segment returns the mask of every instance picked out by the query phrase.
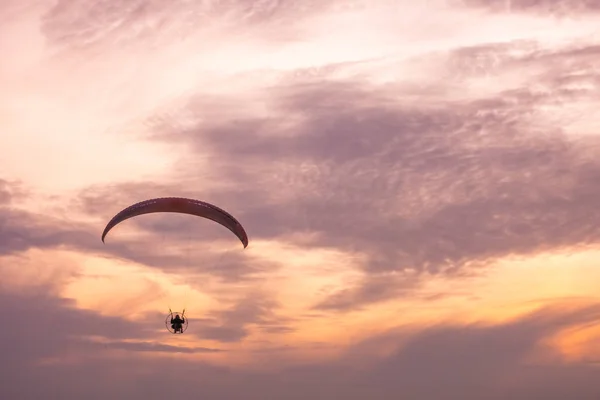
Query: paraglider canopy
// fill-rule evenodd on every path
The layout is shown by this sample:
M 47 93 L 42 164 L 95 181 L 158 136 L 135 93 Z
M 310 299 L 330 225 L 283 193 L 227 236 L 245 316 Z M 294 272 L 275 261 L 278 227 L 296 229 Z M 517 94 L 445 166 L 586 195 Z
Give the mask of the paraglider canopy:
M 110 230 L 120 223 L 130 218 L 145 214 L 163 212 L 189 214 L 209 219 L 225 227 L 235 234 L 242 243 L 245 249 L 248 245 L 248 237 L 242 225 L 230 214 L 224 210 L 212 204 L 198 200 L 185 198 L 173 197 L 156 198 L 143 201 L 132 205 L 122 210 L 113 217 L 106 226 L 102 234 L 102 243 Z

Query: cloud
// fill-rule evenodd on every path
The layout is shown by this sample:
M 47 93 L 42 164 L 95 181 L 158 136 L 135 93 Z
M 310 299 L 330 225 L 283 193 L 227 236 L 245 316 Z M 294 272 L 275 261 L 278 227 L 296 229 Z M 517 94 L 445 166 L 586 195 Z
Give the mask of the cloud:
M 54 248 L 62 246 L 93 249 L 100 246 L 94 246 L 91 233 L 81 228 L 81 224 L 70 221 L 66 221 L 44 215 L 39 215 L 13 208 L 3 207 L 0 211 L 0 219 L 2 223 L 0 233 L 0 254 L 5 255 L 25 251 L 31 248 Z
M 597 3 L 584 0 L 463 0 L 463 3 L 469 6 L 481 7 L 496 11 L 525 12 L 539 14 L 549 14 L 557 16 L 570 16 L 584 13 L 600 11 L 600 7 Z
M 23 186 L 21 182 L 16 181 L 12 181 L 0 178 L 0 207 L 7 207 L 11 205 L 14 201 L 26 199 L 29 195 Z
M 549 364 L 545 361 L 532 361 L 531 357 L 541 353 L 552 358 L 552 350 L 542 346 L 543 340 L 571 326 L 589 323 L 597 323 L 600 316 L 597 305 L 575 309 L 550 308 L 541 310 L 508 323 L 492 326 L 477 325 L 465 326 L 438 326 L 416 334 L 402 345 L 400 349 L 373 369 L 365 378 L 385 390 L 375 392 L 384 398 L 385 394 L 399 389 L 408 394 L 408 398 L 480 398 L 501 399 L 509 395 L 513 398 L 565 398 L 572 394 L 591 399 L 600 389 L 591 379 L 593 367 L 584 365 Z M 380 341 L 393 340 L 393 334 L 389 333 Z M 371 338 L 369 345 L 378 339 Z M 555 354 L 554 359 L 561 358 Z
M 375 272 L 412 268 L 433 273 L 455 272 L 468 263 L 517 253 L 524 255 L 555 248 L 596 242 L 598 238 L 598 219 L 592 199 L 598 196 L 597 174 L 600 170 L 597 162 L 589 157 L 586 148 L 598 146 L 597 139 L 590 137 L 579 141 L 561 134 L 560 127 L 537 127 L 528 114 L 535 111 L 539 100 L 528 95 L 511 93 L 489 100 L 450 104 L 435 110 L 385 107 L 365 109 L 355 105 L 353 99 L 367 97 L 365 90 L 339 96 L 334 111 L 321 112 L 320 94 L 328 103 L 336 89 L 325 85 L 302 103 L 301 98 L 289 114 L 304 112 L 306 119 L 292 134 L 272 135 L 267 122 L 260 130 L 251 128 L 254 124 L 237 124 L 202 132 L 197 137 L 191 131 L 188 138 L 199 148 L 210 147 L 219 158 L 214 160 L 221 179 L 237 183 L 220 194 L 221 202 L 236 203 L 251 235 L 257 238 L 278 238 L 293 230 L 311 230 L 318 233 L 318 244 L 367 253 L 371 257 L 364 269 Z
M 226 40 L 227 35 L 270 32 L 278 29 L 279 35 L 268 40 L 276 43 L 296 37 L 298 20 L 304 19 L 330 6 L 331 2 L 320 2 L 312 0 L 302 1 L 259 0 L 253 1 L 207 1 L 192 3 L 180 0 L 166 4 L 158 2 L 127 1 L 90 4 L 84 1 L 61 1 L 56 2 L 44 15 L 42 30 L 51 43 L 77 48 L 84 48 L 100 44 L 114 45 L 118 43 L 122 46 L 135 44 L 139 49 L 140 43 L 167 46 L 175 38 L 194 37 L 214 40 L 216 31 L 220 33 L 218 37 L 220 41 Z
M 80 205 L 90 212 L 108 214 L 108 204 L 127 205 L 145 198 L 166 195 L 180 195 L 208 200 L 231 211 L 245 226 L 251 240 L 290 240 L 296 232 L 313 232 L 312 241 L 304 246 L 331 246 L 346 252 L 366 255 L 363 282 L 321 302 L 319 307 L 347 309 L 408 293 L 418 282 L 420 273 L 462 275 L 473 265 L 480 267 L 490 260 L 514 254 L 527 255 L 559 248 L 597 243 L 600 219 L 593 201 L 600 193 L 598 178 L 600 166 L 593 152 L 600 144 L 594 135 L 581 135 L 570 126 L 554 125 L 552 110 L 567 110 L 574 104 L 592 100 L 598 84 L 591 60 L 596 51 L 594 46 L 545 50 L 529 42 L 459 48 L 449 54 L 448 82 L 439 81 L 440 90 L 451 90 L 458 77 L 464 82 L 488 71 L 538 71 L 529 87 L 516 86 L 444 101 L 435 100 L 436 93 L 423 92 L 417 102 L 396 93 L 404 86 L 384 88 L 366 82 L 338 80 L 293 80 L 273 88 L 266 103 L 270 117 L 238 117 L 233 107 L 218 121 L 206 119 L 206 99 L 192 98 L 185 109 L 186 127 L 164 117 L 151 134 L 151 140 L 187 143 L 192 155 L 181 157 L 179 175 L 166 184 L 137 182 L 83 190 Z M 180 240 L 193 220 L 141 219 L 131 223 L 154 236 L 168 234 Z M 237 268 L 214 268 L 211 272 L 223 273 L 223 279 L 245 279 L 275 266 L 254 264 L 237 256 L 224 263 Z M 464 67 L 481 61 L 482 53 L 490 61 L 479 70 L 465 71 Z M 198 158 L 211 165 L 198 177 Z M 418 271 L 415 275 L 390 278 L 395 272 Z M 214 231 L 201 234 L 208 242 L 218 237 Z M 120 255 L 141 259 L 129 250 Z M 415 95 L 409 85 L 405 96 Z
M 3 362 L 3 369 L 8 368 L 9 363 L 27 363 L 60 356 L 65 354 L 73 343 L 81 337 L 93 336 L 116 340 L 136 338 L 141 339 L 153 337 L 153 331 L 146 326 L 127 321 L 116 317 L 102 317 L 93 312 L 76 308 L 72 300 L 55 298 L 51 295 L 52 289 L 40 286 L 35 295 L 25 295 L 0 293 L 1 316 L 8 324 L 0 334 L 0 342 L 14 344 L 4 349 Z
M 569 137 L 557 126 L 540 125 L 539 111 L 550 101 L 574 101 L 589 97 L 593 90 L 572 86 L 577 83 L 595 82 L 589 59 L 595 52 L 593 47 L 542 52 L 533 47 L 517 45 L 528 51 L 527 56 L 506 58 L 511 46 L 462 49 L 450 56 L 454 60 L 470 60 L 482 53 L 499 54 L 505 65 L 550 65 L 537 81 L 547 88 L 508 90 L 492 97 L 441 104 L 435 107 L 408 105 L 369 85 L 353 83 L 292 84 L 275 89 L 272 110 L 285 118 L 238 120 L 233 116 L 224 122 L 202 123 L 183 132 L 163 130 L 153 139 L 187 141 L 193 153 L 208 155 L 213 171 L 208 178 L 226 184 L 199 191 L 188 172 L 166 184 L 140 182 L 85 189 L 72 205 L 94 217 L 110 218 L 120 208 L 146 198 L 169 195 L 206 198 L 233 212 L 245 225 L 252 239 L 287 240 L 292 232 L 311 231 L 318 234 L 310 245 L 325 245 L 368 255 L 363 282 L 320 302 L 319 307 L 347 309 L 408 293 L 418 282 L 418 276 L 389 278 L 392 271 L 411 270 L 457 274 L 468 265 L 515 253 L 524 255 L 555 248 L 593 243 L 599 238 L 594 203 L 597 193 L 598 164 L 589 151 L 599 145 L 594 137 Z M 5 207 L 1 245 L 4 255 L 34 247 L 49 248 L 68 245 L 87 251 L 104 252 L 167 270 L 189 269 L 215 274 L 227 282 L 253 279 L 277 266 L 272 263 L 258 263 L 236 251 L 210 252 L 212 240 L 226 238 L 227 232 L 200 226 L 192 218 L 160 217 L 135 219 L 127 222 L 153 235 L 155 239 L 112 240 L 104 247 L 96 240 L 92 226 L 41 216 Z M 148 247 L 148 241 L 166 237 L 179 249 L 189 245 L 193 236 L 194 254 L 168 251 L 163 247 Z M 4 203 L 19 193 L 17 186 L 3 182 L 2 196 Z M 554 61 L 569 56 L 572 62 L 564 66 Z M 187 106 L 192 115 L 197 108 L 194 101 Z
M 236 246 L 219 250 L 210 240 L 225 238 L 230 239 L 230 233 L 219 226 L 218 228 L 212 227 L 207 222 L 206 225 L 198 224 L 198 219 L 170 217 L 150 220 L 150 226 L 145 229 L 154 230 L 154 238 L 139 237 L 134 239 L 123 240 L 109 237 L 106 245 L 101 242 L 100 238 L 104 224 L 101 223 L 82 222 L 76 208 L 68 208 L 65 212 L 34 213 L 19 208 L 12 207 L 12 199 L 20 196 L 16 191 L 7 190 L 0 192 L 7 201 L 4 206 L 0 206 L 0 256 L 18 255 L 31 249 L 68 249 L 96 255 L 111 255 L 167 271 L 193 273 L 193 275 L 212 273 L 226 282 L 242 281 L 255 279 L 255 275 L 269 268 L 268 263 L 250 264 L 250 261 L 244 258 L 243 254 L 238 254 L 242 247 L 237 241 Z M 190 278 L 190 283 L 201 285 L 202 279 Z M 143 219 L 134 219 L 132 223 L 149 224 Z M 173 226 L 171 219 L 184 226 Z M 204 233 L 207 225 L 210 227 L 208 236 Z M 157 243 L 159 246 L 150 246 L 149 243 Z M 167 235 L 169 240 L 164 240 Z M 211 236 L 210 233 L 217 232 Z M 115 201 L 111 198 L 108 201 Z
M 10 203 L 12 199 L 12 194 L 9 188 L 9 186 L 8 182 L 4 180 L 0 180 L 0 205 L 4 205 Z
M 389 273 L 373 273 L 366 275 L 355 285 L 341 290 L 326 298 L 322 301 L 313 307 L 318 310 L 341 311 L 352 311 L 378 302 L 409 295 L 414 295 L 415 290 L 419 287 L 420 281 L 412 275 Z
M 191 346 L 184 347 L 157 343 L 157 332 L 163 335 L 162 325 L 157 329 L 156 320 L 130 321 L 118 317 L 102 316 L 92 311 L 75 308 L 74 301 L 51 296 L 51 290 L 40 286 L 34 295 L 0 293 L 0 315 L 7 324 L 0 334 L 0 342 L 8 345 L 4 348 L 0 370 L 4 376 L 27 373 L 23 377 L 44 369 L 43 364 L 52 365 L 73 362 L 77 364 L 94 364 L 94 360 L 110 359 L 116 350 L 130 352 L 186 354 L 221 353 L 222 349 Z M 138 359 L 137 363 L 144 364 L 142 360 Z M 2 390 L 9 390 L 4 384 Z
M 246 254 L 237 238 L 226 229 L 213 221 L 193 216 L 169 213 L 139 216 L 126 221 L 116 227 L 107 235 L 106 244 L 100 249 L 104 253 L 138 262 L 167 271 L 176 272 L 185 272 L 189 277 L 189 283 L 201 285 L 204 279 L 203 275 L 210 274 L 227 283 L 256 280 L 263 273 L 271 270 L 277 266 L 267 261 L 252 261 Z M 74 209 L 105 222 L 97 227 L 99 235 L 106 223 L 120 210 L 136 202 L 157 197 L 179 197 L 198 198 L 211 202 L 211 199 L 199 195 L 191 189 L 177 183 L 158 184 L 147 182 L 112 185 L 108 187 L 93 187 L 85 189 L 71 203 Z M 121 229 L 130 230 L 133 228 L 140 232 L 139 238 L 120 237 Z M 236 211 L 224 208 L 238 218 Z M 224 205 L 216 203 L 219 207 Z
M 202 347 L 175 346 L 152 342 L 136 342 L 116 341 L 104 342 L 82 341 L 86 348 L 95 347 L 99 349 L 110 350 L 116 349 L 137 352 L 155 352 L 191 354 L 202 353 L 217 353 L 225 350 L 208 348 Z
M 537 398 L 562 399 L 574 396 L 584 400 L 596 399 L 600 391 L 597 379 L 597 367 L 578 361 L 563 363 L 559 354 L 545 345 L 545 340 L 564 330 L 600 321 L 599 305 L 592 304 L 587 306 L 549 307 L 509 322 L 492 325 L 439 325 L 424 329 L 395 329 L 353 345 L 338 360 L 280 365 L 274 369 L 263 369 L 256 366 L 274 355 L 268 352 L 254 359 L 253 368 L 212 366 L 198 359 L 161 357 L 141 358 L 135 355 L 144 344 L 128 346 L 125 354 L 107 356 L 106 351 L 98 346 L 88 346 L 85 355 L 78 349 L 79 360 L 70 360 L 69 351 L 76 342 L 67 343 L 78 334 L 98 331 L 98 327 L 91 329 L 85 323 L 96 318 L 90 313 L 77 324 L 71 324 L 61 318 L 55 321 L 56 308 L 46 318 L 37 319 L 35 328 L 21 331 L 2 330 L 3 343 L 11 343 L 18 353 L 7 352 L 0 363 L 3 375 L 17 385 L 1 385 L 0 394 L 3 398 L 33 399 L 48 393 L 64 398 L 141 398 L 156 399 L 172 396 L 194 395 L 206 399 L 258 399 L 271 397 L 290 399 L 314 398 L 377 399 L 396 399 L 399 392 L 408 400 L 432 397 L 438 399 L 503 399 L 509 396 L 517 400 Z M 41 304 L 36 300 L 11 298 L 12 302 L 27 306 L 19 310 L 33 311 L 26 305 Z M 19 385 L 23 376 L 27 376 L 36 385 Z M 383 356 L 372 356 L 391 346 L 396 349 Z M 46 312 L 59 304 L 45 299 Z M 51 355 L 53 361 L 44 363 L 35 362 Z M 131 332 L 131 329 L 114 329 L 113 333 Z M 106 320 L 106 327 L 114 326 L 113 321 Z
M 400 4 L 396 1 L 262 1 L 55 1 L 51 3 L 7 0 L 0 7 L 6 27 L 2 81 L 7 83 L 1 110 L 6 155 L 0 162 L 7 174 L 0 181 L 0 304 L 2 352 L 0 398 L 163 399 L 169 397 L 216 399 L 492 399 L 599 399 L 598 355 L 593 338 L 600 321 L 598 304 L 568 307 L 566 298 L 555 299 L 558 305 L 509 321 L 483 324 L 435 323 L 432 319 L 454 317 L 462 305 L 474 315 L 498 320 L 506 311 L 473 309 L 472 297 L 499 306 L 509 298 L 548 303 L 547 294 L 572 295 L 593 290 L 581 276 L 564 287 L 563 258 L 538 255 L 598 244 L 599 147 L 597 114 L 599 93 L 596 6 L 584 1 L 473 1 Z M 119 210 L 139 200 L 162 196 L 198 197 L 227 209 L 243 223 L 251 238 L 245 251 L 228 231 L 209 221 L 173 215 L 135 218 L 112 231 L 105 246 L 99 239 L 105 223 Z M 104 315 L 77 306 L 117 310 L 124 303 L 147 308 L 161 307 L 162 297 L 186 296 L 193 285 L 190 329 L 182 336 L 167 334 L 159 311 L 131 319 Z M 444 282 L 486 272 L 487 263 L 501 266 L 472 293 L 472 282 Z M 526 295 L 517 291 L 532 277 L 514 276 L 533 264 L 543 270 L 531 272 L 539 286 Z M 589 251 L 567 261 L 578 271 L 594 271 Z M 524 266 L 501 258 L 535 257 Z M 372 332 L 394 323 L 407 324 L 378 335 Z M 418 309 L 402 310 L 401 303 L 417 305 Z M 372 306 L 401 296 L 403 301 Z M 139 264 L 166 272 L 155 274 Z M 427 323 L 410 325 L 411 317 Z
M 222 342 L 236 342 L 241 341 L 249 336 L 252 332 L 252 328 L 256 328 L 273 333 L 287 333 L 293 330 L 288 324 L 290 319 L 277 316 L 276 309 L 280 306 L 267 295 L 263 293 L 255 292 L 250 292 L 244 296 L 231 307 L 225 310 L 212 313 L 209 314 L 202 324 L 199 324 L 195 329 L 199 338 L 214 340 Z

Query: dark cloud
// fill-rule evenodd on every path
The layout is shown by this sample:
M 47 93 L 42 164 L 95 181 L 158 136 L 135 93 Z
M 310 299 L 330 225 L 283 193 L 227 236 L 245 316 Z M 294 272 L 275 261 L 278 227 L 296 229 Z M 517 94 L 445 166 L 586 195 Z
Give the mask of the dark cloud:
M 182 273 L 187 275 L 190 284 L 202 286 L 204 277 L 197 278 L 193 276 L 209 273 L 213 274 L 226 282 L 252 280 L 265 271 L 276 267 L 265 262 L 251 264 L 245 256 L 241 245 L 229 231 L 210 221 L 203 221 L 199 218 L 183 218 L 179 216 L 140 218 L 126 223 L 154 232 L 153 237 L 142 237 L 124 240 L 118 236 L 118 232 L 111 232 L 104 245 L 100 239 L 104 224 L 78 223 L 76 213 L 67 212 L 62 219 L 52 213 L 38 214 L 7 206 L 0 207 L 0 255 L 17 254 L 35 248 L 44 249 L 67 248 L 100 255 L 108 255 L 137 262 L 172 273 Z M 217 239 L 226 239 L 231 241 L 231 246 L 218 250 L 213 241 Z M 111 210 L 107 205 L 104 211 L 108 222 Z M 92 210 L 93 206 L 85 206 L 83 211 Z M 175 226 L 172 221 L 183 225 Z M 147 188 L 151 198 L 152 190 Z
M 94 227 L 90 227 L 89 224 L 77 221 L 77 217 L 70 212 L 58 213 L 51 211 L 44 213 L 38 213 L 27 211 L 20 207 L 19 201 L 30 196 L 29 189 L 25 187 L 19 182 L 8 181 L 0 178 L 0 256 L 4 256 L 24 252 L 33 248 L 45 249 L 63 247 L 61 248 L 82 249 L 93 251 L 101 249 L 99 237 L 92 232 Z
M 156 343 L 158 331 L 163 335 L 168 334 L 163 331 L 162 318 L 138 322 L 133 322 L 117 317 L 102 316 L 92 311 L 78 309 L 71 300 L 57 298 L 50 295 L 50 290 L 39 286 L 36 295 L 28 295 L 0 292 L 0 315 L 5 323 L 0 333 L 3 355 L 0 362 L 0 372 L 4 378 L 14 377 L 14 380 L 7 379 L 0 389 L 0 398 L 26 399 L 39 391 L 51 391 L 61 386 L 60 390 L 68 391 L 69 385 L 74 384 L 67 375 L 61 375 L 64 371 L 60 365 L 64 362 L 68 365 L 71 362 L 88 372 L 86 365 L 93 364 L 97 361 L 114 359 L 115 350 L 128 352 L 130 360 L 135 353 L 201 354 L 222 352 L 220 349 L 188 346 L 184 347 Z M 25 385 L 23 379 L 28 379 L 41 373 L 41 381 L 33 380 L 34 385 Z M 137 358 L 136 368 L 144 369 L 144 360 Z M 52 376 L 56 371 L 61 382 L 55 385 Z M 88 382 L 95 375 L 84 377 L 84 382 Z M 119 370 L 119 365 L 112 365 L 115 370 Z
M 52 44 L 64 45 L 76 48 L 85 48 L 98 44 L 118 44 L 122 46 L 135 44 L 138 49 L 145 45 L 153 47 L 169 45 L 172 41 L 206 32 L 207 40 L 211 32 L 204 27 L 214 28 L 220 27 L 224 33 L 238 35 L 253 32 L 268 42 L 279 43 L 290 40 L 298 39 L 298 21 L 330 7 L 332 2 L 324 2 L 313 0 L 298 1 L 290 0 L 252 0 L 242 1 L 238 0 L 193 2 L 182 0 L 175 0 L 171 2 L 130 0 L 93 3 L 77 0 L 70 1 L 58 0 L 43 17 L 42 31 Z M 277 35 L 272 35 L 273 30 L 277 30 Z
M 600 6 L 597 2 L 588 0 L 461 0 L 463 4 L 473 7 L 479 7 L 497 11 L 502 11 L 521 12 L 545 15 L 551 15 L 559 17 L 572 16 L 585 13 L 600 11 Z
M 560 127 L 541 131 L 529 124 L 527 114 L 533 110 L 535 99 L 513 93 L 492 102 L 481 101 L 462 105 L 454 104 L 441 110 L 362 109 L 343 99 L 365 98 L 366 93 L 340 97 L 336 112 L 320 112 L 318 96 L 294 110 L 306 109 L 307 119 L 296 134 L 283 137 L 267 137 L 255 131 L 233 128 L 215 130 L 215 134 L 198 136 L 198 146 L 212 146 L 220 161 L 215 160 L 217 168 L 229 160 L 236 162 L 223 167 L 224 178 L 238 183 L 238 187 L 222 194 L 223 199 L 244 199 L 238 206 L 253 237 L 276 238 L 293 231 L 311 230 L 320 233 L 315 244 L 336 246 L 346 250 L 367 252 L 371 258 L 366 268 L 372 272 L 412 268 L 433 272 L 454 271 L 469 261 L 483 260 L 511 253 L 527 254 L 546 249 L 595 242 L 598 238 L 598 214 L 593 200 L 600 193 L 596 177 L 600 171 L 598 163 L 585 156 L 586 147 L 598 145 L 593 138 L 583 144 L 574 142 L 560 134 Z M 294 182 L 298 182 L 298 193 L 288 202 L 277 203 L 271 199 L 283 190 L 294 191 Z M 278 176 L 277 169 L 288 163 L 291 178 Z M 302 172 L 303 163 L 315 166 L 313 171 Z M 332 92 L 324 87 L 325 98 Z
M 272 333 L 287 333 L 293 330 L 289 325 L 289 319 L 277 316 L 276 311 L 279 305 L 263 293 L 249 293 L 230 308 L 224 311 L 209 314 L 207 319 L 203 323 L 198 325 L 195 331 L 198 337 L 223 342 L 236 342 L 241 341 L 251 334 L 253 328 L 255 328 Z
M 450 55 L 455 75 L 483 53 L 492 67 L 496 59 L 503 68 L 535 68 L 541 71 L 530 87 L 509 89 L 492 97 L 428 105 L 426 96 L 420 103 L 399 101 L 396 92 L 356 82 L 299 82 L 273 89 L 272 118 L 221 120 L 183 130 L 164 121 L 152 135 L 153 140 L 183 141 L 211 163 L 211 173 L 201 179 L 212 179 L 226 189 L 189 190 L 202 185 L 190 173 L 171 185 L 141 184 L 123 185 L 84 192 L 82 206 L 97 211 L 118 200 L 124 205 L 140 198 L 166 193 L 207 199 L 228 209 L 242 221 L 252 239 L 291 239 L 296 232 L 315 232 L 312 241 L 297 244 L 307 246 L 328 246 L 368 255 L 363 270 L 368 275 L 358 287 L 347 289 L 320 303 L 321 307 L 345 309 L 407 293 L 420 276 L 388 278 L 392 272 L 408 270 L 457 276 L 467 273 L 466 265 L 480 266 L 489 260 L 511 254 L 526 255 L 552 249 L 594 243 L 600 238 L 600 216 L 594 203 L 600 194 L 600 162 L 590 151 L 600 146 L 596 136 L 579 137 L 566 135 L 561 126 L 551 126 L 539 117 L 541 108 L 592 99 L 599 82 L 590 57 L 597 51 L 593 47 L 546 51 L 531 43 L 518 42 L 512 45 L 494 45 L 460 49 Z M 153 223 L 140 220 L 137 226 L 155 234 L 185 231 L 185 222 Z M 255 266 L 236 258 L 230 265 L 238 265 L 234 276 L 243 277 L 245 271 L 265 271 L 273 265 Z M 186 112 L 203 121 L 204 111 L 192 100 Z M 193 159 L 181 159 L 181 167 L 196 171 L 197 165 Z M 515 46 L 521 50 L 522 56 L 510 55 Z M 589 86 L 573 86 L 574 79 Z M 213 233 L 203 237 L 213 241 Z
M 523 400 L 538 399 L 561 400 L 567 398 L 595 400 L 600 394 L 596 367 L 585 362 L 549 363 L 532 361 L 531 355 L 560 360 L 552 350 L 542 345 L 544 340 L 563 330 L 600 321 L 600 309 L 596 306 L 578 308 L 551 308 L 539 311 L 511 322 L 497 325 L 438 326 L 422 331 L 395 330 L 354 345 L 339 359 L 327 362 L 287 365 L 280 365 L 275 372 L 241 368 L 212 366 L 196 359 L 160 357 L 141 358 L 132 353 L 125 357 L 99 357 L 103 350 L 94 347 L 88 357 L 77 362 L 69 362 L 65 355 L 61 361 L 43 364 L 31 362 L 44 353 L 21 353 L 18 363 L 12 363 L 13 358 L 3 357 L 0 363 L 3 377 L 10 383 L 0 386 L 0 397 L 23 400 L 47 397 L 101 399 L 105 398 L 158 399 L 169 397 L 194 396 L 209 400 L 278 398 L 288 400 L 312 398 L 377 399 L 397 399 L 400 392 L 405 399 L 507 399 Z M 40 336 L 63 336 L 49 318 L 38 324 L 37 331 Z M 30 337 L 15 334 L 8 343 L 17 348 L 24 349 L 33 343 Z M 372 358 L 373 349 L 387 348 L 391 343 L 397 350 L 382 358 Z M 278 352 L 267 352 L 256 356 L 255 363 L 268 363 Z M 68 354 L 68 347 L 54 349 L 53 355 Z M 53 347 L 40 338 L 35 346 Z
M 357 286 L 352 286 L 335 293 L 316 305 L 315 309 L 326 310 L 350 311 L 370 304 L 411 293 L 418 287 L 419 281 L 412 276 L 405 276 L 392 273 L 374 273 L 365 276 Z
M 0 178 L 0 207 L 5 207 L 9 206 L 13 202 L 25 199 L 28 195 L 27 191 L 23 187 L 21 182 L 15 181 L 11 181 L 4 179 Z
M 88 350 L 91 347 L 95 347 L 99 349 L 110 350 L 114 349 L 138 352 L 154 352 L 177 353 L 189 354 L 202 353 L 213 353 L 222 352 L 225 350 L 200 347 L 191 347 L 175 346 L 151 342 L 131 342 L 119 341 L 103 342 L 83 341 L 83 343 Z
M 35 362 L 64 355 L 75 345 L 81 344 L 81 338 L 90 337 L 103 337 L 109 340 L 140 339 L 148 339 L 154 336 L 155 330 L 148 326 L 127 321 L 117 317 L 103 317 L 91 311 L 78 309 L 72 301 L 64 299 L 59 299 L 44 293 L 51 293 L 52 289 L 43 287 L 37 288 L 37 295 L 23 295 L 0 292 L 0 315 L 6 323 L 5 329 L 0 332 L 0 342 L 9 345 L 3 350 L 2 365 L 4 370 L 12 363 L 18 364 Z
M 76 216 L 61 218 L 54 216 L 50 213 L 46 214 L 39 214 L 9 207 L 0 207 L 0 255 L 4 256 L 24 252 L 30 249 L 46 249 L 65 248 L 100 254 L 106 250 L 100 239 L 101 227 L 91 225 L 87 223 L 76 222 Z M 182 257 L 171 257 L 155 248 L 157 254 L 153 254 L 153 248 L 147 246 L 146 242 L 141 241 L 122 244 L 113 244 L 112 251 L 123 257 L 141 262 L 150 266 L 163 265 L 174 265 Z
M 145 265 L 155 267 L 166 272 L 179 273 L 184 273 L 189 277 L 188 282 L 192 284 L 202 284 L 205 279 L 205 274 L 211 274 L 225 282 L 233 282 L 247 280 L 252 280 L 270 266 L 258 264 L 252 266 L 244 253 L 242 244 L 228 231 L 224 228 L 210 225 L 215 223 L 195 217 L 187 217 L 188 221 L 184 221 L 185 217 L 169 215 L 142 218 L 131 222 L 131 226 L 139 227 L 142 232 L 151 232 L 153 235 L 131 239 L 124 239 L 115 235 L 108 240 L 103 250 L 107 254 L 144 263 Z M 171 232 L 159 221 L 164 221 L 170 224 L 180 223 L 178 232 Z M 225 242 L 224 246 L 218 247 L 216 243 L 220 238 Z
M 5 255 L 25 251 L 32 248 L 52 248 L 61 246 L 72 247 L 87 247 L 91 249 L 100 247 L 93 244 L 95 240 L 90 233 L 81 227 L 83 225 L 69 221 L 65 221 L 45 215 L 39 215 L 13 208 L 0 207 L 0 254 Z
M 12 194 L 8 182 L 2 179 L 0 179 L 0 205 L 4 205 L 10 203 L 12 199 Z
M 579 309 L 563 310 L 559 308 L 542 310 L 512 322 L 495 326 L 474 325 L 461 327 L 436 327 L 419 333 L 411 338 L 392 356 L 379 365 L 368 375 L 373 383 L 378 382 L 385 391 L 377 392 L 382 397 L 394 388 L 409 393 L 408 399 L 429 398 L 488 398 L 492 399 L 513 398 L 545 398 L 560 399 L 574 396 L 591 399 L 600 392 L 600 386 L 592 383 L 593 369 L 583 364 L 570 367 L 544 365 L 545 361 L 532 361 L 531 356 L 540 356 L 540 352 L 553 356 L 551 349 L 540 347 L 543 340 L 571 326 L 600 322 L 600 310 L 596 305 Z M 378 340 L 394 340 L 393 333 Z M 371 338 L 369 345 L 379 339 Z

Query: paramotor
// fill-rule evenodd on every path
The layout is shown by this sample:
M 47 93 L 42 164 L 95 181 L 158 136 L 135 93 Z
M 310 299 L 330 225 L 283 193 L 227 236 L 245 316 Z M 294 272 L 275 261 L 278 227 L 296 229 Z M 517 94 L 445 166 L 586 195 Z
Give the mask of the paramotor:
M 165 325 L 168 331 L 173 334 L 182 334 L 187 330 L 188 326 L 188 318 L 185 317 L 185 310 L 182 312 L 173 312 L 169 309 L 169 313 L 166 317 L 165 321 Z

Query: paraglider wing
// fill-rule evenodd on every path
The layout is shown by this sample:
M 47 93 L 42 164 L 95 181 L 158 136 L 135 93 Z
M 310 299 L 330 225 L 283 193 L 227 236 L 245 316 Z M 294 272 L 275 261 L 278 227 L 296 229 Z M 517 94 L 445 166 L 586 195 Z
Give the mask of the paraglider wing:
M 171 197 L 169 198 L 157 198 L 143 201 L 130 206 L 122 210 L 111 219 L 105 228 L 102 235 L 102 243 L 110 230 L 118 224 L 130 218 L 144 214 L 164 212 L 180 213 L 193 215 L 206 218 L 218 223 L 227 228 L 239 238 L 245 249 L 248 245 L 248 238 L 244 228 L 233 216 L 220 208 L 211 204 L 198 200 L 183 198 Z

